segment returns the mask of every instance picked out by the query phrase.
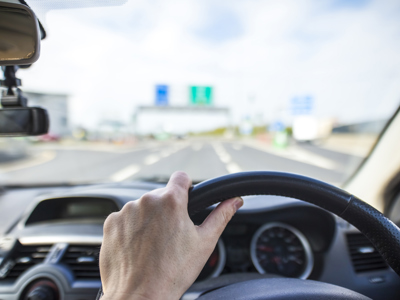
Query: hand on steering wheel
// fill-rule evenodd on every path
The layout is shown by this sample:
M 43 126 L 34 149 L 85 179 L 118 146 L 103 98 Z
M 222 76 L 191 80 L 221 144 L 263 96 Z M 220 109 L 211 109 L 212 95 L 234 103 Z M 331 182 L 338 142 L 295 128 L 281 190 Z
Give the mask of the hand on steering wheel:
M 239 198 L 230 199 L 219 205 L 200 226 L 195 226 L 188 215 L 188 191 L 191 185 L 191 181 L 185 173 L 177 172 L 172 175 L 169 182 L 165 188 L 158 189 L 146 194 L 138 200 L 127 203 L 120 212 L 111 214 L 107 219 L 104 225 L 104 237 L 100 255 L 100 269 L 104 295 L 102 299 L 179 299 L 196 279 L 215 247 L 221 234 L 229 221 L 239 207 L 243 205 L 243 200 Z
M 104 240 L 100 255 L 100 270 L 106 298 L 113 299 L 179 299 L 183 292 L 194 282 L 215 246 L 226 225 L 243 201 L 239 197 L 249 195 L 277 195 L 295 198 L 314 204 L 341 217 L 356 227 L 367 236 L 395 272 L 400 275 L 400 229 L 374 208 L 345 191 L 330 185 L 304 176 L 275 172 L 247 172 L 228 175 L 206 181 L 195 186 L 189 191 L 190 181 L 185 173 L 178 172 L 173 174 L 166 188 L 155 190 L 145 195 L 137 201 L 126 204 L 122 210 L 109 216 L 104 225 Z M 209 293 L 200 298 L 205 300 L 229 298 L 240 299 L 320 299 L 326 297 L 330 299 L 369 299 L 364 296 L 346 289 L 324 283 L 295 279 L 279 278 L 264 280 L 254 280 L 231 285 Z M 201 226 L 195 227 L 189 216 L 217 202 L 222 202 L 209 216 Z

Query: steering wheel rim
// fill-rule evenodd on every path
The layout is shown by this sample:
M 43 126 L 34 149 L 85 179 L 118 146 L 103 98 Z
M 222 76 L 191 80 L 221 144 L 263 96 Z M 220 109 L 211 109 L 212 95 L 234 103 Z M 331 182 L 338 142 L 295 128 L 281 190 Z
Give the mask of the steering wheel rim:
M 223 287 L 204 294 L 196 299 L 201 300 L 232 299 L 239 300 L 319 300 L 323 299 L 336 300 L 373 300 L 368 297 L 348 289 L 327 283 L 309 280 L 304 280 L 292 278 L 269 278 L 267 279 L 260 279 L 244 281 Z
M 357 228 L 368 238 L 391 268 L 400 276 L 400 251 L 395 251 L 400 249 L 400 229 L 391 221 L 373 207 L 349 193 L 335 186 L 308 177 L 290 173 L 262 171 L 255 171 L 251 172 L 240 172 L 219 177 L 202 182 L 190 188 L 189 193 L 188 212 L 190 216 L 214 204 L 236 197 L 255 195 L 274 195 L 295 198 L 318 206 L 342 218 Z M 235 299 L 257 300 L 261 299 L 272 299 L 276 300 L 283 299 L 279 293 L 267 298 L 262 298 L 256 295 L 252 298 L 251 293 L 261 283 L 257 280 L 251 280 L 243 283 L 237 283 L 211 292 L 199 298 L 204 300 L 219 299 L 224 299 L 225 293 L 236 289 Z M 289 294 L 290 299 L 299 299 L 299 293 L 308 300 L 313 293 L 307 293 L 311 290 L 303 284 L 302 280 L 296 279 L 288 284 L 287 278 L 276 279 L 276 284 L 281 285 L 286 292 L 296 285 L 295 293 Z M 336 293 L 333 288 L 329 299 L 347 299 L 340 296 L 344 289 L 336 286 L 338 291 Z M 363 295 L 347 290 L 354 299 L 369 299 Z M 314 282 L 322 291 L 328 283 Z M 96 299 L 100 299 L 102 292 L 101 287 Z M 241 285 L 247 283 L 247 288 Z
M 255 195 L 274 195 L 295 198 L 318 206 L 344 219 L 357 228 L 369 239 L 392 269 L 400 276 L 400 251 L 395 251 L 400 248 L 400 229 L 376 209 L 346 191 L 321 181 L 299 175 L 280 172 L 257 171 L 255 172 L 243 172 L 223 176 L 202 182 L 192 187 L 189 191 L 188 211 L 191 216 L 211 205 L 236 197 Z M 341 287 L 321 282 L 312 281 L 313 288 L 309 286 L 310 282 L 298 279 L 279 278 L 275 279 L 253 280 L 233 284 L 207 293 L 199 298 L 206 300 L 223 299 L 227 297 L 237 299 L 255 300 L 268 299 L 274 300 L 287 299 L 317 299 L 326 298 L 338 300 L 347 299 L 370 299 L 362 295 Z
M 318 206 L 342 218 L 357 228 L 368 238 L 391 268 L 400 276 L 400 230 L 396 225 L 373 207 L 349 193 L 335 186 L 302 175 L 280 172 L 254 171 L 230 174 L 205 181 L 193 186 L 189 191 L 188 211 L 190 216 L 212 205 L 234 197 L 238 197 L 254 195 L 274 195 L 295 198 Z

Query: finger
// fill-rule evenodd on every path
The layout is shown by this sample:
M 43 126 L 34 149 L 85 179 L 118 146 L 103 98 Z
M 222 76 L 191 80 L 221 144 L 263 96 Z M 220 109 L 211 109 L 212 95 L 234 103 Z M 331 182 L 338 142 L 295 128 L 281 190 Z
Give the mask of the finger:
M 169 181 L 167 185 L 167 188 L 170 188 L 177 189 L 186 193 L 187 195 L 187 192 L 191 186 L 192 184 L 191 180 L 188 175 L 184 172 L 180 171 L 176 172 L 174 172 L 171 176 Z
M 226 226 L 236 212 L 243 204 L 243 199 L 239 197 L 230 199 L 223 202 L 218 205 L 198 228 L 200 234 L 209 237 L 213 237 L 217 240 L 220 236 L 224 230 Z

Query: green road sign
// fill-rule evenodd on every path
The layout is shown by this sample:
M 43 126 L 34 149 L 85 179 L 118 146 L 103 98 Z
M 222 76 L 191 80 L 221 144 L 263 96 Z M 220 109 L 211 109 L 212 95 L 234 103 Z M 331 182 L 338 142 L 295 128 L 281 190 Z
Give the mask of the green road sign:
M 212 87 L 208 86 L 190 86 L 189 89 L 189 94 L 190 104 L 199 105 L 212 105 L 212 97 L 213 91 Z

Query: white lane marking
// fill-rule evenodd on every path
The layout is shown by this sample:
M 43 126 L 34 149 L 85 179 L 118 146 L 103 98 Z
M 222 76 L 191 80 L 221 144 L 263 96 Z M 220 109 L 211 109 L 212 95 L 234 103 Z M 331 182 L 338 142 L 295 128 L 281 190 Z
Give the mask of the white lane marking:
M 242 149 L 242 145 L 240 144 L 232 144 L 232 148 L 238 151 Z
M 296 146 L 290 146 L 285 149 L 281 149 L 267 148 L 264 146 L 252 143 L 247 143 L 247 146 L 267 153 L 283 157 L 289 159 L 301 162 L 312 165 L 329 170 L 334 170 L 339 168 L 338 164 L 334 161 L 327 158 L 302 149 Z
M 4 164 L 0 167 L 0 172 L 11 172 L 27 168 L 30 168 L 38 165 L 43 164 L 52 160 L 56 157 L 56 153 L 55 151 L 51 151 L 47 150 L 49 151 L 43 151 L 38 154 L 34 155 L 34 156 L 20 161 L 12 162 Z
M 151 165 L 159 161 L 161 157 L 157 155 L 153 154 L 149 155 L 144 159 L 144 164 L 147 165 Z
M 234 173 L 241 172 L 242 170 L 235 162 L 231 162 L 227 164 L 226 167 L 229 173 Z
M 167 149 L 162 151 L 161 150 L 160 154 L 163 158 L 167 157 L 172 154 L 171 150 Z
M 220 160 L 224 163 L 226 168 L 229 173 L 234 173 L 242 171 L 240 167 L 236 163 L 232 161 L 232 158 L 222 145 L 223 144 L 217 143 L 213 143 L 213 147 Z
M 231 163 L 231 156 L 227 153 L 220 153 L 219 156 L 220 159 L 223 163 L 228 164 L 230 161 Z
M 110 178 L 111 180 L 115 182 L 119 182 L 127 179 L 135 174 L 140 171 L 140 167 L 137 165 L 131 165 L 129 166 L 124 168 L 113 174 Z
M 203 145 L 202 143 L 194 143 L 196 144 L 192 144 L 192 149 L 195 151 L 200 151 L 202 149 Z
M 223 144 L 217 143 L 213 143 L 213 147 L 216 153 L 222 162 L 225 163 L 225 164 L 230 162 L 231 161 L 231 157 L 229 154 L 222 145 Z
M 177 145 L 175 145 L 172 147 L 164 149 L 159 153 L 163 158 L 165 158 L 187 147 L 189 145 L 186 143 L 183 144 L 175 146 Z
M 186 147 L 187 146 L 186 144 L 182 144 L 177 147 L 172 147 L 162 150 L 158 155 L 156 154 L 151 154 L 144 158 L 143 164 L 147 165 L 151 165 L 157 162 L 162 158 L 168 157 L 170 155 Z M 111 180 L 116 182 L 125 180 L 137 173 L 141 170 L 141 166 L 136 164 L 134 164 L 120 170 L 113 174 L 110 178 Z

